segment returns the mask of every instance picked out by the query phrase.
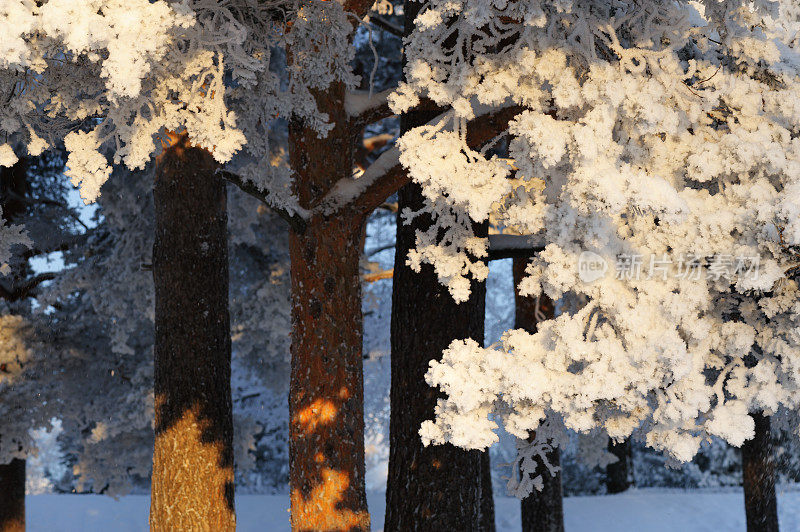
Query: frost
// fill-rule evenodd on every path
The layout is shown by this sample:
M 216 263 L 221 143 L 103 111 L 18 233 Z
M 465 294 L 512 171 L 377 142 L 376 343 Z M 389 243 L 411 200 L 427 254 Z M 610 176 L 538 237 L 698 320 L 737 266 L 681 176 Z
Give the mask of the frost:
M 9 144 L 2 144 L 0 147 L 0 167 L 10 167 L 14 165 L 18 160 L 18 159 L 12 148 Z

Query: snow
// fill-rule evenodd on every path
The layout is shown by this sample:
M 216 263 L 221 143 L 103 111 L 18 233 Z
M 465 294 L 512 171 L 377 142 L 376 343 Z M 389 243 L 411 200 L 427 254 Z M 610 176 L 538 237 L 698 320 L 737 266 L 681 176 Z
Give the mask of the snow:
M 719 491 L 715 490 L 682 491 L 658 489 L 642 489 L 617 495 L 570 497 L 564 499 L 566 532 L 644 531 L 648 532 L 746 530 L 742 490 Z M 116 532 L 148 531 L 149 496 L 133 495 L 116 500 L 100 495 L 48 495 L 27 496 L 28 532 L 86 532 L 112 530 Z M 289 532 L 288 497 L 281 495 L 243 495 L 236 498 L 237 528 L 240 532 L 268 530 L 272 532 Z M 785 487 L 778 494 L 780 526 L 782 530 L 800 530 L 800 490 Z M 519 502 L 516 498 L 500 497 L 495 499 L 497 532 L 520 531 Z M 380 531 L 385 509 L 384 492 L 368 493 L 369 507 L 373 517 L 373 530 Z

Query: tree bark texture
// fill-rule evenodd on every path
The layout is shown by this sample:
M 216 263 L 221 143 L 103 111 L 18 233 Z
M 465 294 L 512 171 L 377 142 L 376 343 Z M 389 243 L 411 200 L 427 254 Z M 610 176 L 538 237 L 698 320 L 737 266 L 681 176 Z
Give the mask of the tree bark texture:
M 607 493 L 612 494 L 620 493 L 625 491 L 631 487 L 632 459 L 632 448 L 630 440 L 627 439 L 619 443 L 609 440 L 608 451 L 618 458 L 617 462 L 606 465 L 606 481 Z
M 440 284 L 432 267 L 427 264 L 419 274 L 406 265 L 407 252 L 415 247 L 415 232 L 430 227 L 430 217 L 418 217 L 409 225 L 404 225 L 400 214 L 405 209 L 419 210 L 423 203 L 421 189 L 413 182 L 399 190 L 391 323 L 390 455 L 386 499 L 385 532 L 456 530 L 467 531 L 494 531 L 494 513 L 488 452 L 467 451 L 448 445 L 423 447 L 418 431 L 422 422 L 433 418 L 439 393 L 423 380 L 431 360 L 440 359 L 442 352 L 455 339 L 471 338 L 484 345 L 485 283 L 473 283 L 470 300 L 457 305 L 444 286 Z M 401 116 L 401 134 L 438 116 L 437 110 L 413 110 Z M 406 35 L 410 34 L 422 4 L 406 0 L 404 6 Z
M 493 494 L 493 487 L 491 471 L 491 457 L 488 449 L 481 453 L 481 491 L 480 514 L 480 529 L 486 532 L 495 532 L 495 514 Z
M 0 532 L 24 532 L 26 526 L 25 517 L 26 461 L 22 459 L 14 459 L 9 463 L 0 465 Z M 28 168 L 28 160 L 23 158 L 11 167 L 0 168 L 0 202 L 2 206 L 2 216 L 6 223 L 13 224 L 25 213 L 28 205 L 21 199 L 27 196 L 29 188 L 27 172 Z M 27 275 L 29 269 L 26 263 L 14 261 L 12 265 L 11 279 L 14 284 Z M 2 428 L 0 424 L 0 438 L 2 438 Z
M 543 463 L 539 463 L 538 469 L 541 473 L 544 488 L 540 491 L 535 491 L 521 501 L 521 512 L 522 532 L 564 532 L 562 481 L 560 469 L 555 475 L 550 475 L 548 470 Z M 550 319 L 555 316 L 554 302 L 542 294 L 539 300 L 539 316 L 537 317 L 536 299 L 520 295 L 517 287 L 524 277 L 528 260 L 524 258 L 515 258 L 513 262 L 513 273 L 515 304 L 515 328 L 523 329 L 531 333 L 536 333 L 539 318 Z M 554 467 L 560 467 L 560 451 L 557 447 L 548 454 L 548 460 Z
M 207 151 L 191 146 L 185 135 L 175 136 L 158 159 L 154 186 L 155 236 L 153 255 L 153 272 L 155 288 L 155 442 L 151 494 L 150 528 L 156 531 L 194 530 L 235 531 L 232 403 L 231 396 L 231 353 L 228 296 L 227 205 L 225 182 L 215 175 L 218 165 Z
M 361 289 L 359 268 L 365 213 L 346 211 L 331 217 L 319 215 L 309 219 L 303 232 L 290 231 L 292 314 L 292 355 L 290 385 L 290 494 L 292 531 L 369 530 L 370 524 L 365 487 Z M 290 156 L 295 175 L 295 192 L 302 206 L 309 207 L 323 197 L 336 181 L 352 174 L 356 131 L 351 131 L 344 110 L 344 86 L 335 84 L 315 95 L 320 112 L 328 113 L 335 128 L 324 138 L 297 121 L 290 122 Z
M 779 530 L 775 481 L 775 466 L 773 460 L 773 446 L 770 429 L 770 419 L 762 414 L 751 414 L 755 422 L 755 434 L 753 439 L 745 441 L 742 447 L 742 464 L 747 532 L 775 532 Z
M 485 283 L 473 283 L 470 300 L 456 304 L 447 289 L 440 284 L 432 267 L 426 265 L 418 274 L 405 265 L 407 253 L 415 244 L 415 230 L 429 226 L 430 220 L 418 218 L 410 225 L 403 225 L 398 215 L 391 323 L 391 384 L 390 453 L 387 492 L 385 531 L 437 531 L 442 530 L 483 531 L 486 524 L 481 522 L 482 508 L 482 461 L 480 451 L 466 451 L 448 444 L 423 447 L 419 434 L 421 422 L 434 418 L 434 409 L 440 393 L 426 384 L 424 377 L 429 367 L 429 361 L 441 358 L 442 351 L 455 339 L 472 338 L 482 344 L 484 332 Z M 398 213 L 407 208 L 418 210 L 423 203 L 419 186 L 411 183 L 399 191 Z
M 0 465 L 0 532 L 25 532 L 25 494 L 26 472 L 26 460 L 14 459 L 9 464 Z

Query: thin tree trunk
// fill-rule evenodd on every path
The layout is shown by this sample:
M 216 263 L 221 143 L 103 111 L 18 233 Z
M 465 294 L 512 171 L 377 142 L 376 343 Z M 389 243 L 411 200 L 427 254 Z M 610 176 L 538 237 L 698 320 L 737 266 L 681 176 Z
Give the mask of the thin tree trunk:
M 26 526 L 25 517 L 26 465 L 25 459 L 14 459 L 9 463 L 0 465 L 0 532 L 24 532 Z M 13 166 L 0 169 L 0 201 L 2 201 L 2 216 L 7 223 L 13 224 L 27 211 L 27 205 L 22 199 L 28 195 L 29 185 L 27 172 L 29 165 L 28 159 L 22 158 Z M 15 260 L 12 264 L 12 279 L 15 283 L 25 278 L 30 269 L 26 261 Z
M 751 414 L 755 422 L 755 435 L 753 439 L 746 441 L 742 446 L 742 459 L 743 481 L 747 528 L 747 532 L 775 532 L 779 531 L 775 482 L 775 467 L 772 456 L 773 446 L 770 429 L 770 419 L 762 414 Z
M 292 309 L 292 355 L 290 385 L 290 487 L 292 530 L 370 530 L 365 488 L 361 292 L 359 264 L 364 213 L 346 212 L 331 218 L 317 216 L 308 220 L 304 232 L 290 231 L 290 242 Z M 335 128 L 323 139 L 301 123 L 290 122 L 290 157 L 296 175 L 294 185 L 300 204 L 307 207 L 322 197 L 338 179 L 351 175 L 353 170 L 354 132 L 350 130 L 344 110 L 344 86 L 334 84 L 323 92 L 315 94 L 319 110 L 328 114 Z
M 227 206 L 225 183 L 215 175 L 217 164 L 207 151 L 191 147 L 185 135 L 181 135 L 159 156 L 154 187 L 155 237 L 153 252 L 153 271 L 155 290 L 155 442 L 152 479 L 150 525 L 155 531 L 194 530 L 230 531 L 235 529 L 232 407 L 230 381 L 231 373 L 231 355 L 228 298 Z
M 542 491 L 535 491 L 521 501 L 521 512 L 522 532 L 564 532 L 562 481 L 560 469 L 555 475 L 550 475 L 548 470 L 543 463 L 538 462 L 538 472 L 542 475 L 543 487 Z M 536 331 L 539 318 L 550 319 L 554 317 L 554 305 L 552 300 L 543 295 L 539 299 L 539 310 L 541 314 L 537 317 L 537 306 L 536 299 L 523 296 L 519 293 L 518 286 L 524 276 L 528 260 L 523 258 L 515 258 L 513 262 L 513 273 L 515 300 L 515 328 L 520 328 L 532 333 Z M 548 455 L 548 460 L 554 467 L 560 467 L 560 450 L 556 447 Z
M 630 488 L 631 484 L 632 452 L 631 441 L 627 439 L 622 442 L 617 443 L 609 439 L 608 451 L 617 457 L 617 461 L 606 466 L 606 481 L 607 493 L 614 494 L 623 492 Z
M 9 464 L 0 465 L 0 532 L 25 532 L 25 494 L 26 472 L 26 460 L 14 459 Z

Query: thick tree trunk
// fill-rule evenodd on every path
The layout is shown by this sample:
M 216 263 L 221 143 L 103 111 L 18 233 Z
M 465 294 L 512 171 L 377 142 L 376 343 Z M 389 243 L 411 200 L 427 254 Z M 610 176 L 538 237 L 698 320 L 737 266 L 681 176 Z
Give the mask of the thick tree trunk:
M 309 219 L 302 234 L 291 230 L 290 241 L 292 296 L 292 356 L 290 386 L 290 491 L 292 529 L 296 531 L 369 530 L 370 524 L 365 488 L 361 290 L 359 267 L 364 213 L 344 212 L 330 218 L 319 216 Z M 290 123 L 290 154 L 295 176 L 295 191 L 302 206 L 308 207 L 321 198 L 337 180 L 352 175 L 355 131 L 350 131 L 344 111 L 344 86 L 335 84 L 315 96 L 321 112 L 327 112 L 335 128 L 323 139 L 299 122 Z
M 481 453 L 481 492 L 480 515 L 481 530 L 487 532 L 495 532 L 495 515 L 491 469 L 491 459 L 488 449 Z
M 539 463 L 539 470 L 544 485 L 542 491 L 535 491 L 521 501 L 521 510 L 522 532 L 564 532 L 562 482 L 560 469 L 556 475 L 551 475 L 543 463 Z M 515 258 L 513 264 L 513 274 L 515 298 L 515 328 L 520 328 L 532 333 L 536 331 L 538 322 L 535 299 L 522 296 L 517 288 L 520 282 L 524 278 L 527 259 Z M 540 318 L 549 319 L 554 317 L 554 302 L 545 296 L 541 296 L 539 303 Z M 548 456 L 548 460 L 553 466 L 560 467 L 560 450 L 556 447 Z
M 411 184 L 398 191 L 398 216 L 392 304 L 391 331 L 390 453 L 386 500 L 385 532 L 450 530 L 475 531 L 494 531 L 494 516 L 489 458 L 478 451 L 465 451 L 450 445 L 423 447 L 418 433 L 421 422 L 434 418 L 434 410 L 439 394 L 425 383 L 424 377 L 430 360 L 437 359 L 453 340 L 471 337 L 483 345 L 484 337 L 485 283 L 473 283 L 471 297 L 467 302 L 456 304 L 446 289 L 438 281 L 432 267 L 426 266 L 418 275 L 406 265 L 407 252 L 415 246 L 415 231 L 430 226 L 430 218 L 418 216 L 411 225 L 403 225 L 400 214 L 406 207 L 416 211 L 423 205 L 419 185 Z M 437 115 L 436 111 L 411 111 L 401 117 L 401 133 L 426 123 Z M 406 34 L 410 34 L 422 4 L 406 0 L 404 6 Z
M 607 493 L 614 494 L 623 492 L 630 488 L 631 484 L 632 452 L 631 440 L 627 439 L 619 443 L 609 440 L 608 451 L 617 457 L 618 461 L 606 466 L 606 481 Z
M 410 225 L 404 225 L 398 218 L 391 323 L 391 391 L 390 452 L 387 493 L 385 532 L 450 530 L 483 531 L 482 510 L 482 460 L 480 451 L 465 451 L 448 444 L 423 447 L 418 431 L 422 422 L 433 418 L 439 393 L 425 383 L 424 376 L 431 360 L 440 358 L 442 352 L 455 339 L 472 338 L 483 344 L 485 283 L 473 283 L 471 299 L 460 304 L 454 302 L 447 289 L 440 284 L 432 268 L 426 265 L 420 273 L 415 273 L 405 264 L 408 250 L 415 246 L 415 230 L 428 226 L 429 220 L 418 218 Z M 412 183 L 399 191 L 399 212 L 406 208 L 417 210 L 422 206 L 422 197 L 418 186 Z
M 755 422 L 755 437 L 742 445 L 742 459 L 743 481 L 747 528 L 747 532 L 775 532 L 779 531 L 775 482 L 775 467 L 772 455 L 773 447 L 770 429 L 770 419 L 760 413 L 751 415 Z
M 26 526 L 25 517 L 26 461 L 22 459 L 14 459 L 9 463 L 0 465 L 0 532 L 24 532 Z M 13 166 L 0 169 L 0 201 L 2 205 L 2 217 L 8 223 L 13 225 L 25 212 L 28 206 L 23 199 L 28 195 L 29 185 L 27 172 L 29 164 L 27 159 L 22 158 Z M 30 269 L 26 261 L 19 260 L 12 263 L 12 269 L 11 278 L 14 284 L 26 277 Z
M 25 494 L 26 472 L 26 460 L 14 459 L 9 464 L 0 465 L 0 532 L 25 532 Z
M 156 409 L 150 526 L 155 531 L 194 530 L 230 531 L 235 529 L 232 407 L 230 381 L 231 373 L 231 355 L 228 298 L 227 208 L 225 183 L 215 175 L 217 164 L 207 151 L 192 147 L 185 135 L 175 138 L 172 146 L 164 150 L 158 161 L 154 188 L 155 238 L 153 253 L 153 272 L 155 288 L 155 365 L 154 369 Z

